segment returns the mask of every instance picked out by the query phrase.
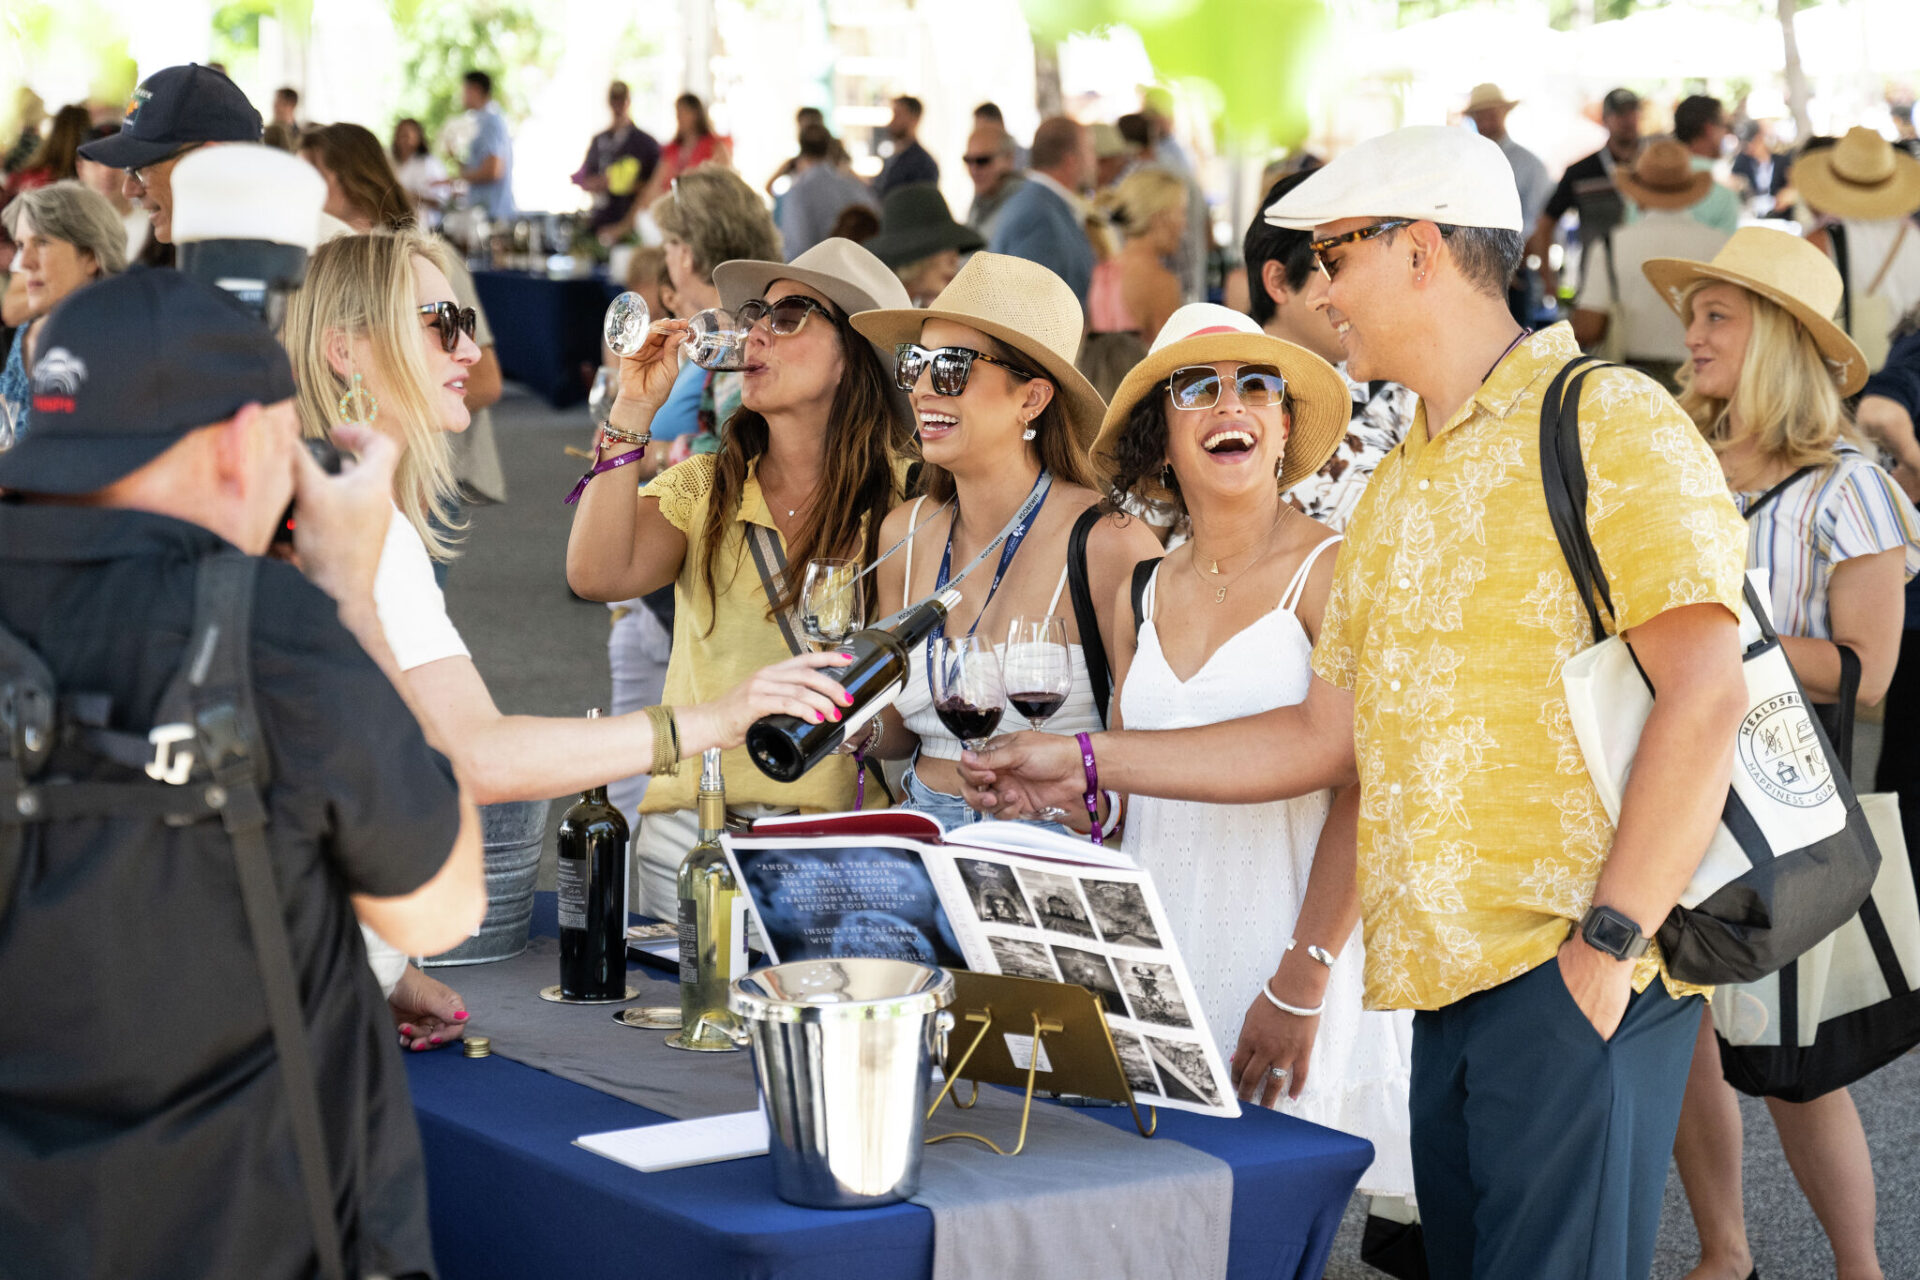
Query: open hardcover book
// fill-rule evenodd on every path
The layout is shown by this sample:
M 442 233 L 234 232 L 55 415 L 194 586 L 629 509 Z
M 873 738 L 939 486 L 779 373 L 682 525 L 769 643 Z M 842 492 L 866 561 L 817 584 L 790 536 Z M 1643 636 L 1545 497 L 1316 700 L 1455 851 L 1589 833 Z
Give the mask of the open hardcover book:
M 899 958 L 956 969 L 1079 984 L 1095 992 L 1103 1007 L 1137 1102 L 1234 1117 L 1240 1110 L 1150 876 L 1124 854 L 1021 824 L 986 821 L 946 832 L 934 818 L 908 810 L 765 818 L 747 834 L 728 834 L 722 841 L 773 963 L 851 955 Z

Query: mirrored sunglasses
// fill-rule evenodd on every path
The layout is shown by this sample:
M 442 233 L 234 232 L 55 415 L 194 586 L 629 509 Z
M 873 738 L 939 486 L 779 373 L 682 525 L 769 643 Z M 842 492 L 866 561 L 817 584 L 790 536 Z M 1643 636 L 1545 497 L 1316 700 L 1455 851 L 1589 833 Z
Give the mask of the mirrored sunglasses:
M 462 308 L 451 302 L 443 301 L 418 307 L 418 314 L 431 319 L 438 332 L 444 350 L 451 355 L 456 351 L 462 334 L 473 338 L 477 327 L 477 311 L 472 307 Z
M 931 369 L 931 387 L 937 395 L 951 397 L 960 395 L 965 389 L 973 363 L 977 361 L 995 365 L 1024 380 L 1032 380 L 1045 376 L 968 348 L 950 347 L 927 349 L 916 344 L 904 343 L 896 347 L 896 385 L 900 390 L 911 391 L 923 373 Z
M 830 309 L 816 300 L 805 295 L 793 294 L 770 303 L 763 299 L 749 300 L 736 309 L 735 316 L 741 331 L 751 330 L 763 317 L 768 320 L 770 331 L 777 336 L 793 336 L 801 331 L 810 315 L 817 312 L 832 321 L 833 315 Z
M 1168 391 L 1173 407 L 1184 410 L 1201 410 L 1213 407 L 1219 400 L 1223 379 L 1210 364 L 1177 368 L 1168 376 Z M 1246 408 L 1262 408 L 1280 405 L 1284 400 L 1286 385 L 1284 375 L 1273 365 L 1251 364 L 1241 366 L 1232 376 L 1233 390 Z

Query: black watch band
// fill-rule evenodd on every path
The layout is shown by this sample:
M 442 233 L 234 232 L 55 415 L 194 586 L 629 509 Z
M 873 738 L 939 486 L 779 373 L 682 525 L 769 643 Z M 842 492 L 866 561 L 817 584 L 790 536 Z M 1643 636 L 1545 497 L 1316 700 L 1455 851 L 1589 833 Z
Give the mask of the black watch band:
M 1580 922 L 1579 930 L 1581 938 L 1596 950 L 1622 960 L 1633 960 L 1645 955 L 1651 945 L 1651 939 L 1642 932 L 1638 924 L 1612 907 L 1591 905 Z

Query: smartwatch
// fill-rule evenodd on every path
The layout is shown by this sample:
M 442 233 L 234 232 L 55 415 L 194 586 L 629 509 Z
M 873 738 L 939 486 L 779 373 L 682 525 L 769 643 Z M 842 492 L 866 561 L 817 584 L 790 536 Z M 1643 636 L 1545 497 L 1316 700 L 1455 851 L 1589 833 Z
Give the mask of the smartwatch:
M 1645 955 L 1652 942 L 1634 921 L 1611 907 L 1594 905 L 1589 907 L 1579 924 L 1580 936 L 1588 945 L 1601 952 L 1621 960 L 1635 960 Z

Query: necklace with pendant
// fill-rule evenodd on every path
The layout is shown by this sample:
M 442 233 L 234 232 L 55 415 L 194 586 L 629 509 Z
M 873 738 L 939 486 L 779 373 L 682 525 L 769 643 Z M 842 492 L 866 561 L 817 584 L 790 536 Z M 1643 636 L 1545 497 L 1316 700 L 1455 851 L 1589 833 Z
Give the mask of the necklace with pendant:
M 1199 565 L 1200 555 L 1196 545 L 1189 562 L 1191 570 L 1200 581 L 1214 590 L 1214 604 L 1223 603 L 1230 587 L 1258 561 L 1258 557 L 1251 559 L 1223 583 L 1214 583 L 1209 575 L 1216 577 L 1220 574 L 1217 557 L 1207 557 L 1210 566 L 1206 574 L 1201 572 Z M 1287 505 L 1283 502 L 1278 510 L 1274 521 L 1265 534 L 1231 553 L 1228 558 L 1238 555 L 1269 539 L 1288 510 Z

